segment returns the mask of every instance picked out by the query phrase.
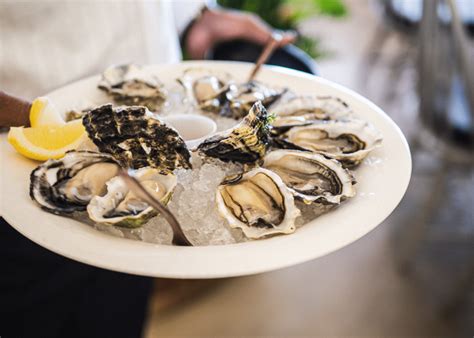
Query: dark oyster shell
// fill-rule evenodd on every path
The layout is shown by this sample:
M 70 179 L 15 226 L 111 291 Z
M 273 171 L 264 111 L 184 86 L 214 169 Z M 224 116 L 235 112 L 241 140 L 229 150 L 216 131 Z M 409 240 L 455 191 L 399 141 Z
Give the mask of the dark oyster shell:
M 163 172 L 170 172 L 177 168 L 191 168 L 190 159 L 190 153 L 185 143 L 176 130 L 168 126 L 161 120 L 153 116 L 145 107 L 135 106 L 113 108 L 111 104 L 106 104 L 90 111 L 83 117 L 83 124 L 90 138 L 101 151 L 110 154 L 125 166 L 136 169 L 148 166 L 160 169 Z
M 198 147 L 198 151 L 210 157 L 218 158 L 223 161 L 233 161 L 243 163 L 252 163 L 261 159 L 265 154 L 269 140 L 270 117 L 265 108 L 261 102 L 256 102 L 252 107 L 246 117 L 235 127 L 213 136 L 203 141 Z

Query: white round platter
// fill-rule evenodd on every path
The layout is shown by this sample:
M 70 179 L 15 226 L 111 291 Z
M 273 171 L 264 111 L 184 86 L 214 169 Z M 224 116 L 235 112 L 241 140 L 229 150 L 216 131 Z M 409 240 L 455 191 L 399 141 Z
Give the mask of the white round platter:
M 339 207 L 298 229 L 294 234 L 230 245 L 191 247 L 183 247 L 160 245 L 116 237 L 100 232 L 89 226 L 68 218 L 54 215 L 41 210 L 29 197 L 29 174 L 38 163 L 21 156 L 8 144 L 6 134 L 0 136 L 1 164 L 0 168 L 1 214 L 14 228 L 34 242 L 56 253 L 81 262 L 107 269 L 139 275 L 176 278 L 218 278 L 254 274 L 290 266 L 322 256 L 339 249 L 359 239 L 380 224 L 396 207 L 406 191 L 411 176 L 411 158 L 406 140 L 399 128 L 382 110 L 365 98 L 348 89 L 327 80 L 300 72 L 273 66 L 265 66 L 256 78 L 271 85 L 288 87 L 295 92 L 337 96 L 347 102 L 360 117 L 372 123 L 384 135 L 383 145 L 371 153 L 366 161 L 356 170 L 357 196 Z M 89 103 L 102 103 L 108 101 L 97 87 L 98 75 L 65 86 L 48 94 L 60 109 L 74 108 Z M 149 71 L 155 72 L 165 84 L 172 84 L 185 68 L 197 66 L 227 71 L 243 82 L 249 72 L 252 64 L 230 62 L 185 62 L 178 64 L 148 66 Z

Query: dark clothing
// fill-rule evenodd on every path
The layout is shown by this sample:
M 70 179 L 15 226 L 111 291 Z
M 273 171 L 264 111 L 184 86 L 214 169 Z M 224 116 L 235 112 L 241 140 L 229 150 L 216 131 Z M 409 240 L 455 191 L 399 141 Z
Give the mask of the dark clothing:
M 128 337 L 140 337 L 147 310 L 148 299 L 152 286 L 152 279 L 108 271 L 73 261 L 53 253 L 35 244 L 20 234 L 0 217 L 0 338 L 15 337 L 89 337 Z

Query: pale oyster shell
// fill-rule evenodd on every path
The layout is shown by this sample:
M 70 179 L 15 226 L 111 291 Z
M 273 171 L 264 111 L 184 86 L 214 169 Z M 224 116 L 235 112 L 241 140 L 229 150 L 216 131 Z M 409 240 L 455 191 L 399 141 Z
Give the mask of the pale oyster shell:
M 275 107 L 270 112 L 276 115 L 275 119 L 272 123 L 273 129 L 279 133 L 289 130 L 292 127 L 310 124 L 314 121 L 323 120 L 335 120 L 349 117 L 352 113 L 352 111 L 348 104 L 339 98 L 332 96 L 303 95 L 293 97 L 283 102 L 281 102 Z
M 359 164 L 368 154 L 382 143 L 382 135 L 373 126 L 364 121 L 353 119 L 348 120 L 343 120 L 329 121 L 291 128 L 290 130 L 281 137 L 276 139 L 276 144 L 281 147 L 286 148 L 310 151 L 323 154 L 324 156 L 338 160 L 345 166 L 354 166 Z
M 120 167 L 117 161 L 110 155 L 89 151 L 68 151 L 64 157 L 58 160 L 51 159 L 40 165 L 31 172 L 30 179 L 30 195 L 32 199 L 40 205 L 42 209 L 55 214 L 67 214 L 86 210 L 87 205 L 94 196 L 104 194 L 106 190 L 105 185 L 108 180 L 117 175 Z
M 292 193 L 277 174 L 269 170 L 262 168 L 256 168 L 248 172 L 227 178 L 218 188 L 216 194 L 216 201 L 219 213 L 226 219 L 230 227 L 242 229 L 245 236 L 252 239 L 256 239 L 277 234 L 287 234 L 292 233 L 296 230 L 295 221 L 300 214 L 300 210 L 295 206 L 294 198 Z
M 150 206 L 137 198 L 129 189 L 125 182 L 119 177 L 114 177 L 106 183 L 107 187 L 107 193 L 102 196 L 97 196 L 92 199 L 87 207 L 87 211 L 90 218 L 97 223 L 132 228 L 141 226 L 158 213 Z M 177 184 L 177 180 L 175 174 L 162 174 L 156 169 L 145 167 L 136 171 L 134 175 L 147 190 L 152 195 L 166 205 L 171 198 L 173 191 Z
M 347 199 L 355 196 L 356 192 L 354 185 L 356 182 L 351 172 L 343 167 L 337 160 L 329 159 L 320 154 L 303 151 L 293 150 L 276 150 L 270 152 L 265 156 L 263 167 L 273 171 L 280 176 L 284 183 L 288 186 L 295 196 L 308 204 L 313 202 L 325 204 L 338 204 Z

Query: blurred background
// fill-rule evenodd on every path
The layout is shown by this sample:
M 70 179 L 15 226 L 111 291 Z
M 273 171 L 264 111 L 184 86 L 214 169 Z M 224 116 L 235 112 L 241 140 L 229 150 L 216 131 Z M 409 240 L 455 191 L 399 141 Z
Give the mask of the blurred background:
M 311 262 L 271 273 L 247 277 L 208 281 L 193 281 L 156 280 L 155 296 L 151 300 L 145 337 L 180 335 L 211 336 L 283 336 L 374 335 L 470 336 L 474 334 L 474 85 L 474 0 L 386 0 L 219 0 L 221 5 L 257 13 L 270 24 L 281 29 L 296 29 L 300 35 L 295 45 L 277 53 L 270 62 L 312 72 L 346 86 L 364 95 L 381 107 L 400 127 L 409 141 L 414 164 L 412 179 L 406 195 L 400 205 L 386 221 L 373 232 L 342 250 Z M 259 51 L 242 41 L 236 41 L 238 53 L 225 53 L 230 49 L 217 46 L 207 57 L 215 59 L 252 59 Z

